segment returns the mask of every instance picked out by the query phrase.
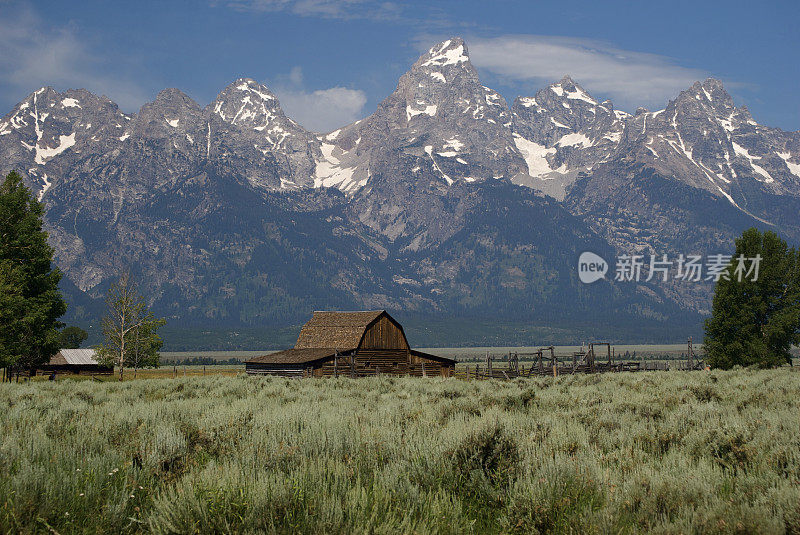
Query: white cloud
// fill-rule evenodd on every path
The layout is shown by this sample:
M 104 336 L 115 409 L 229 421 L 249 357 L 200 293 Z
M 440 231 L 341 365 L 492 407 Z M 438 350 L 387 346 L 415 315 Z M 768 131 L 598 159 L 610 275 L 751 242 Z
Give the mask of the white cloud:
M 695 81 L 707 77 L 703 71 L 679 66 L 666 56 L 619 49 L 608 43 L 589 39 L 530 35 L 510 35 L 493 38 L 474 38 L 467 41 L 471 59 L 476 67 L 513 84 L 532 82 L 540 87 L 558 80 L 565 75 L 569 75 L 578 83 L 597 96 L 610 97 L 618 107 L 630 109 L 640 106 L 653 108 L 660 107 Z
M 0 92 L 5 99 L 16 102 L 34 90 L 47 85 L 58 89 L 85 88 L 93 92 L 105 94 L 127 111 L 136 111 L 147 98 L 147 94 L 134 79 L 123 77 L 109 71 L 108 66 L 89 50 L 74 26 L 48 27 L 29 6 L 16 7 L 5 4 L 0 21 L 0 70 L 4 75 L 0 79 Z
M 362 19 L 385 20 L 397 18 L 401 11 L 401 7 L 394 2 L 369 0 L 234 0 L 225 3 L 230 7 L 241 10 L 268 12 L 287 12 L 302 16 L 338 19 Z
M 353 122 L 362 117 L 362 112 L 367 99 L 364 91 L 338 87 L 308 92 L 300 89 L 284 88 L 277 88 L 275 92 L 286 114 L 306 128 L 318 132 L 328 132 Z

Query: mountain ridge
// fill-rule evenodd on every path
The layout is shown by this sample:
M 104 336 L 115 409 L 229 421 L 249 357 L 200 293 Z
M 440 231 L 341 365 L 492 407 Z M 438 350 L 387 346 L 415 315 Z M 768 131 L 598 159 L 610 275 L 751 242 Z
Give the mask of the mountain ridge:
M 487 315 L 558 322 L 608 318 L 613 313 L 630 322 L 708 312 L 711 285 L 621 284 L 609 279 L 588 287 L 578 284 L 574 266 L 580 251 L 592 249 L 610 259 L 618 253 L 719 252 L 747 225 L 774 228 L 795 242 L 800 236 L 800 134 L 758 125 L 744 107 L 737 108 L 718 80 L 695 83 L 658 111 L 620 112 L 608 100 L 600 102 L 568 76 L 509 106 L 501 95 L 482 85 L 463 39 L 452 37 L 421 55 L 372 115 L 326 134 L 310 132 L 285 115 L 271 90 L 248 77 L 234 80 L 204 107 L 177 89 L 166 89 L 136 114 L 124 114 L 111 100 L 78 89 L 59 93 L 46 87 L 30 94 L 0 121 L 0 151 L 3 173 L 16 168 L 47 207 L 47 228 L 76 303 L 98 302 L 111 279 L 127 265 L 137 270 L 155 307 L 177 321 L 273 322 L 294 321 L 310 308 L 392 308 L 414 314 Z

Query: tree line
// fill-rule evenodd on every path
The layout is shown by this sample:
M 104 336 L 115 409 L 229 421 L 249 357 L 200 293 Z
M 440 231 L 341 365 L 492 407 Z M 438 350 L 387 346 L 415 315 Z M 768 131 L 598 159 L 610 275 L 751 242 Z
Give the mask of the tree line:
M 53 249 L 48 243 L 48 234 L 43 228 L 44 206 L 24 184 L 19 173 L 10 172 L 0 184 L 0 368 L 12 369 L 30 374 L 49 361 L 60 349 L 79 348 L 89 335 L 77 326 L 65 327 L 59 320 L 68 309 L 58 286 L 63 274 L 53 263 Z M 106 299 L 107 311 L 102 323 L 103 342 L 96 348 L 100 364 L 118 367 L 121 380 L 125 366 L 137 369 L 141 367 L 158 366 L 158 354 L 163 342 L 156 331 L 166 323 L 152 314 L 128 273 L 123 271 L 118 281 L 112 284 Z

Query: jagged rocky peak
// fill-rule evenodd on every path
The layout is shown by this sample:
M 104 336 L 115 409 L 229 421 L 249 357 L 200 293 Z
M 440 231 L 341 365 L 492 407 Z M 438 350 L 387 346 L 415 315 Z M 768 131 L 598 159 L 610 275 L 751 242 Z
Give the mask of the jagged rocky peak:
M 508 110 L 505 100 L 497 93 L 480 85 L 478 74 L 469 59 L 467 47 L 462 38 L 454 37 L 432 47 L 415 62 L 409 71 L 401 77 L 396 92 L 385 102 L 390 106 L 396 106 L 395 114 L 399 124 L 412 123 L 434 117 L 441 117 L 453 113 L 472 113 L 486 117 L 487 106 L 499 108 L 495 111 Z M 498 118 L 491 116 L 495 122 Z
M 158 93 L 155 100 L 142 106 L 134 121 L 133 133 L 147 137 L 168 137 L 180 133 L 182 137 L 185 132 L 195 130 L 200 120 L 202 111 L 199 105 L 190 97 L 178 89 L 168 88 Z
M 702 82 L 697 81 L 690 87 L 682 92 L 672 101 L 668 105 L 665 110 L 668 117 L 673 117 L 676 113 L 679 117 L 709 118 L 713 117 L 720 118 L 728 122 L 755 124 L 746 107 L 737 108 L 730 94 L 725 90 L 722 81 L 713 78 L 709 78 Z M 730 129 L 730 124 L 725 125 Z
M 588 136 L 594 142 L 602 142 L 605 135 L 610 135 L 609 141 L 616 141 L 624 126 L 623 121 L 627 116 L 624 112 L 616 111 L 610 101 L 599 102 L 567 75 L 560 80 L 537 92 L 534 97 L 517 97 L 513 107 L 515 133 L 535 142 L 549 147 L 558 144 L 566 136 L 573 136 L 561 142 L 562 145 L 578 139 L 575 135 L 582 133 Z M 583 142 L 583 146 L 588 146 L 588 142 Z
M 92 131 L 106 126 L 106 121 L 116 119 L 128 121 L 130 117 L 121 112 L 117 106 L 105 96 L 97 96 L 84 89 L 71 89 L 61 93 L 50 87 L 43 87 L 29 95 L 14 108 L 0 123 L 0 135 L 7 135 L 14 131 L 27 131 L 37 134 L 41 133 L 46 126 L 54 126 L 61 130 L 79 125 L 86 131 Z M 92 121 L 93 116 L 96 120 Z
M 477 82 L 478 74 L 470 60 L 467 47 L 462 38 L 454 37 L 433 46 L 414 63 L 411 69 L 411 73 L 422 73 L 440 82 L 445 83 L 452 81 L 448 76 L 468 76 Z
M 321 157 L 315 171 L 315 185 L 327 187 L 336 187 L 348 193 L 353 193 L 368 183 L 370 175 L 392 176 L 392 184 L 412 184 L 416 188 L 446 191 L 448 186 L 458 181 L 475 182 L 512 177 L 525 172 L 524 162 L 514 145 L 511 130 L 512 118 L 506 102 L 500 95 L 480 83 L 477 72 L 470 62 L 466 46 L 461 38 L 451 38 L 432 47 L 418 59 L 400 79 L 395 91 L 380 103 L 374 115 L 321 138 Z M 371 191 L 375 194 L 380 185 L 376 183 Z
M 223 121 L 230 124 L 257 130 L 265 130 L 272 123 L 277 120 L 284 122 L 288 120 L 283 114 L 278 99 L 266 86 L 248 78 L 240 78 L 227 86 L 207 108 L 207 112 L 218 117 Z
M 23 174 L 29 187 L 41 197 L 57 179 L 56 167 L 86 156 L 105 152 L 117 145 L 130 119 L 112 102 L 105 96 L 97 96 L 84 89 L 72 89 L 61 93 L 50 87 L 43 87 L 29 95 L 0 121 L 0 172 L 5 173 L 13 169 Z
M 705 99 L 708 103 L 716 107 L 734 108 L 734 104 L 733 100 L 729 93 L 725 90 L 723 84 L 720 80 L 712 78 L 708 78 L 703 82 L 696 81 L 689 90 L 697 101 Z

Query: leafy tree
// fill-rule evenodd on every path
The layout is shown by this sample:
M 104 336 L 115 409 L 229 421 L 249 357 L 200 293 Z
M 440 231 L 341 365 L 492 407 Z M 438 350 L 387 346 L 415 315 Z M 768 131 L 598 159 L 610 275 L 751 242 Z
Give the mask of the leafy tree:
M 134 377 L 136 377 L 139 368 L 152 367 L 160 367 L 159 352 L 163 345 L 163 341 L 157 333 L 158 329 L 167 323 L 165 320 L 157 318 L 150 312 L 146 312 L 145 316 L 140 326 L 136 327 L 131 331 L 130 342 L 130 348 L 126 360 L 126 366 L 134 368 Z
M 88 337 L 88 333 L 79 327 L 75 326 L 68 326 L 61 331 L 59 337 L 59 343 L 61 348 L 68 349 L 75 349 L 80 348 L 82 344 Z
M 52 265 L 53 249 L 47 244 L 47 233 L 42 229 L 44 209 L 24 184 L 20 175 L 12 171 L 0 185 L 0 272 L 0 285 L 3 289 L 0 305 L 3 320 L 0 324 L 0 357 L 6 364 L 32 370 L 49 360 L 58 350 L 59 323 L 58 319 L 66 310 L 66 305 L 58 288 L 62 273 Z
M 704 344 L 708 364 L 714 367 L 728 369 L 736 365 L 749 366 L 772 367 L 791 362 L 790 350 L 792 345 L 800 342 L 800 254 L 771 231 L 763 233 L 752 227 L 736 240 L 736 251 L 722 278 L 716 284 L 711 317 L 705 323 L 706 333 Z M 754 273 L 740 278 L 737 272 L 740 255 L 746 258 L 761 257 L 758 275 L 755 281 Z
M 165 324 L 164 320 L 156 318 L 147 308 L 147 306 L 128 273 L 126 272 L 120 276 L 119 280 L 111 285 L 106 298 L 107 313 L 102 322 L 104 340 L 98 351 L 101 364 L 118 366 L 120 380 L 123 380 L 124 366 L 132 366 L 135 370 L 144 366 L 158 366 L 158 351 L 163 343 L 156 330 Z

